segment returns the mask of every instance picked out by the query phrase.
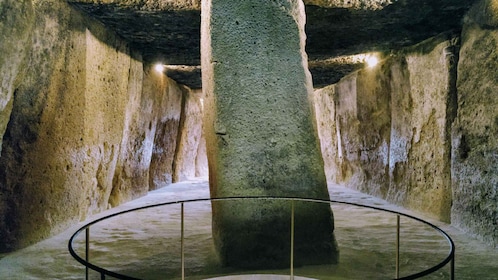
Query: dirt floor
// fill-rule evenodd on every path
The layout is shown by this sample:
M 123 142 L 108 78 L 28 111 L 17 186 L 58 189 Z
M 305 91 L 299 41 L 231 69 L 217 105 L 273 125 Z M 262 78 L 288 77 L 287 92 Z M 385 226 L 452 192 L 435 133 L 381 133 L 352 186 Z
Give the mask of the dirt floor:
M 91 262 L 106 269 L 141 279 L 181 279 L 180 205 L 175 204 L 133 212 L 115 217 L 91 227 L 90 234 Z M 340 250 L 340 264 L 302 267 L 294 267 L 295 279 L 395 279 L 395 265 L 396 215 L 390 213 L 338 203 L 332 203 L 335 221 L 335 234 Z M 68 239 L 79 227 L 91 220 L 124 210 L 157 203 L 209 197 L 208 184 L 204 177 L 168 186 L 150 193 L 144 197 L 109 210 L 73 227 L 54 237 L 13 253 L 0 256 L 0 279 L 85 279 L 85 268 L 71 257 L 67 248 Z M 271 271 L 241 271 L 221 266 L 212 245 L 211 226 L 211 207 L 209 202 L 185 203 L 185 274 L 187 279 L 203 279 L 219 277 L 223 279 L 289 279 L 278 275 L 289 275 L 290 269 Z M 426 269 L 444 260 L 449 250 L 448 242 L 437 232 L 430 227 L 401 216 L 400 251 L 400 277 L 406 276 Z M 455 242 L 456 252 L 455 279 L 498 279 L 498 249 L 489 247 L 458 230 L 450 225 L 428 219 L 449 234 Z M 398 211 L 423 218 L 423 216 L 392 205 L 384 201 L 338 185 L 333 185 L 329 187 L 331 199 L 374 206 Z M 450 269 L 448 265 L 423 279 L 449 279 Z M 74 244 L 78 255 L 84 256 L 84 234 L 80 234 Z M 101 279 L 99 274 L 91 272 L 90 279 Z M 235 275 L 256 275 L 252 276 L 239 276 Z

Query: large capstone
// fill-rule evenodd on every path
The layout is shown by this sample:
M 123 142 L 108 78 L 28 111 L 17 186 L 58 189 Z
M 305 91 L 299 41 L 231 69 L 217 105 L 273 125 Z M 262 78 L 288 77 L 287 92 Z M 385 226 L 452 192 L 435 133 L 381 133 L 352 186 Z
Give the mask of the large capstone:
M 305 22 L 304 6 L 300 0 L 260 1 L 242 1 L 221 0 L 204 2 L 202 20 L 202 52 L 203 88 L 205 95 L 205 129 L 209 167 L 211 197 L 250 196 L 287 196 L 329 199 L 310 98 L 312 91 L 311 77 L 307 69 L 304 26 Z M 291 202 L 278 200 L 213 201 L 213 234 L 217 250 L 224 265 L 243 267 L 285 267 L 289 265 L 291 216 Z M 337 250 L 333 232 L 334 228 L 332 212 L 329 204 L 300 202 L 295 204 L 295 264 L 333 263 L 337 261 Z

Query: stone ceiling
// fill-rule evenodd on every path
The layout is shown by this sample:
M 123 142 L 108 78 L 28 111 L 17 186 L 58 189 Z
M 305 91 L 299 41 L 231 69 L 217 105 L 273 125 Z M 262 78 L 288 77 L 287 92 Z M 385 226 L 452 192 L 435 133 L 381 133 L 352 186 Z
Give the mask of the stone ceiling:
M 364 66 L 362 61 L 354 60 L 349 56 L 370 52 L 391 53 L 405 46 L 409 46 L 444 32 L 459 32 L 464 14 L 475 0 L 304 0 L 306 6 L 307 22 L 306 26 L 307 38 L 306 50 L 309 58 L 309 67 L 313 77 L 314 86 L 318 88 L 335 83 L 345 75 Z M 132 47 L 142 51 L 144 61 L 152 63 L 159 61 L 172 65 L 200 66 L 200 0 L 66 0 L 71 4 L 98 20 L 128 41 Z M 194 88 L 201 88 L 200 67 L 176 67 L 168 70 L 167 74 L 178 82 Z

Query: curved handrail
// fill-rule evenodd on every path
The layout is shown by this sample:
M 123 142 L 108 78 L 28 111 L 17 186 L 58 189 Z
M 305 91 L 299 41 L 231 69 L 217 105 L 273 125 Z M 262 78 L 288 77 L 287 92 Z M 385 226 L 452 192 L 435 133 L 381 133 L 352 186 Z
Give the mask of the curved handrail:
M 166 202 L 156 204 L 152 204 L 120 211 L 95 220 L 88 223 L 79 228 L 70 238 L 68 244 L 68 249 L 72 257 L 76 259 L 80 263 L 86 267 L 98 272 L 103 276 L 107 275 L 115 278 L 127 280 L 140 280 L 140 278 L 136 278 L 108 270 L 93 264 L 87 261 L 78 255 L 73 248 L 73 242 L 75 238 L 90 226 L 113 217 L 132 212 L 151 208 L 177 204 L 206 201 L 242 200 L 249 199 L 282 200 L 310 202 L 325 203 L 335 203 L 367 208 L 399 215 L 418 221 L 429 226 L 438 232 L 448 241 L 450 248 L 448 255 L 445 259 L 436 265 L 420 272 L 399 278 L 394 278 L 398 280 L 410 280 L 419 278 L 430 274 L 440 269 L 451 262 L 451 280 L 454 276 L 455 244 L 449 235 L 437 226 L 420 218 L 404 213 L 379 207 L 367 205 L 363 205 L 358 203 L 333 200 L 318 199 L 314 198 L 292 197 L 266 196 L 232 196 L 228 197 L 204 198 Z

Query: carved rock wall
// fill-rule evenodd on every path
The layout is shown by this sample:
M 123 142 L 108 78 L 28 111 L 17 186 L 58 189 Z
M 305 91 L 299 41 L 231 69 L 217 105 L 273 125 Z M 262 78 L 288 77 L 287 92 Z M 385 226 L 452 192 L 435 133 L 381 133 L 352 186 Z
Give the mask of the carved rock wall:
M 333 100 L 335 115 L 326 120 L 327 113 L 319 115 L 319 123 L 325 123 L 327 134 L 322 127 L 322 152 L 329 155 L 332 150 L 334 156 L 323 156 L 328 166 L 336 166 L 334 174 L 328 176 L 350 187 L 425 213 L 442 220 L 449 221 L 451 202 L 450 175 L 450 145 L 449 126 L 454 118 L 448 107 L 455 105 L 450 103 L 456 95 L 450 81 L 454 81 L 455 58 L 452 49 L 453 43 L 443 35 L 415 46 L 396 56 L 390 57 L 374 68 L 367 68 L 345 77 L 329 91 L 334 93 Z M 336 138 L 335 142 L 325 139 L 323 134 L 329 135 L 333 133 Z M 323 95 L 323 90 L 314 94 Z
M 324 162 L 324 167 L 326 178 L 328 184 L 338 182 L 337 174 L 336 170 L 338 170 L 339 166 L 337 159 L 340 155 L 340 151 L 338 149 L 338 140 L 339 142 L 337 126 L 335 121 L 336 113 L 334 98 L 335 98 L 335 85 L 332 85 L 315 91 L 314 98 L 315 112 L 317 116 L 317 129 L 321 147 L 322 155 Z
M 184 101 L 181 119 L 182 119 L 180 132 L 178 136 L 178 143 L 175 154 L 174 175 L 174 181 L 176 182 L 185 180 L 200 176 L 205 176 L 208 175 L 200 170 L 207 170 L 207 156 L 204 160 L 201 157 L 205 156 L 205 146 L 204 149 L 204 153 L 198 153 L 202 142 L 202 91 L 199 90 L 195 91 L 184 89 Z M 198 163 L 205 167 L 197 169 L 191 167 L 193 166 L 197 166 Z M 197 162 L 198 158 L 199 154 L 199 162 Z M 200 163 L 203 161 L 206 163 Z
M 177 146 L 177 136 L 179 132 L 182 107 L 183 91 L 174 81 L 157 80 L 157 76 L 151 74 L 146 76 L 147 81 L 144 86 L 144 91 L 150 96 L 144 104 L 145 108 L 150 108 L 151 112 L 158 121 L 149 124 L 153 134 L 151 141 L 153 141 L 151 160 L 149 183 L 150 190 L 154 190 L 166 184 L 171 184 L 173 181 L 173 177 L 175 150 Z
M 2 141 L 7 125 L 12 108 L 14 90 L 19 81 L 22 77 L 26 55 L 32 46 L 28 44 L 33 25 L 33 8 L 31 0 L 5 0 L 0 3 L 0 9 L 2 12 L 2 17 L 0 25 L 0 59 L 0 153 L 2 149 Z
M 141 54 L 130 49 L 126 42 L 99 23 L 71 8 L 63 1 L 24 1 L 25 15 L 8 23 L 13 25 L 23 21 L 36 23 L 31 30 L 29 25 L 19 24 L 23 28 L 20 32 L 2 33 L 1 49 L 11 50 L 0 54 L 3 75 L 4 63 L 12 63 L 13 67 L 2 78 L 2 102 L 12 104 L 12 113 L 3 108 L 0 123 L 7 123 L 0 160 L 0 251 L 8 251 L 23 247 L 58 232 L 90 215 L 144 194 L 149 190 L 149 182 L 158 181 L 157 176 L 173 178 L 173 159 L 176 152 L 176 144 L 168 151 L 170 143 L 176 143 L 184 88 L 162 74 L 154 72 L 151 67 L 142 63 Z M 154 151 L 167 152 L 171 162 L 154 161 Z M 12 42 L 26 42 L 27 47 L 16 52 L 10 49 Z M 3 8 L 17 9 L 20 2 L 2 2 Z M 190 167 L 195 174 L 196 166 Z M 22 63 L 25 55 L 27 63 Z
M 351 187 L 380 197 L 455 225 L 494 246 L 498 243 L 498 163 L 497 159 L 498 147 L 497 82 L 496 69 L 498 64 L 498 7 L 495 1 L 482 0 L 477 2 L 467 15 L 460 43 L 457 37 L 442 35 L 409 48 L 400 54 L 385 60 L 379 68 L 362 70 L 344 78 L 337 84 L 315 92 L 316 107 L 325 165 L 334 170 L 328 172 L 328 179 L 334 183 L 344 183 Z
M 498 73 L 498 5 L 496 1 L 480 1 L 474 7 L 467 18 L 462 35 L 462 43 L 458 68 L 458 109 L 457 118 L 452 131 L 452 181 L 453 191 L 452 222 L 460 228 L 475 235 L 481 239 L 498 247 Z

